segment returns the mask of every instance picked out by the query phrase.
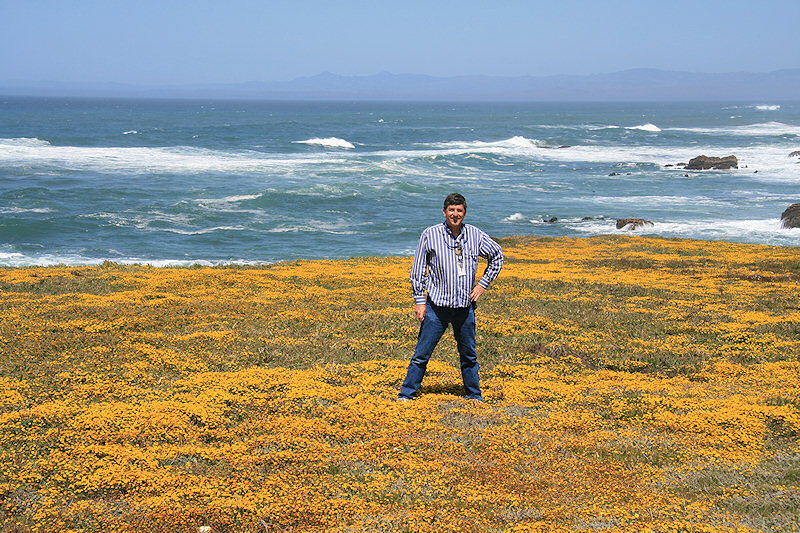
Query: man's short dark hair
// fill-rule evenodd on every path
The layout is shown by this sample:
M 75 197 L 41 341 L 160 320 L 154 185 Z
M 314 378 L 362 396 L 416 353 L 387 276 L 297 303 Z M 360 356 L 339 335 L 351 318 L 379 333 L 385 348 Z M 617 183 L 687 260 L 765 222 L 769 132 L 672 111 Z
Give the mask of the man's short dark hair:
M 467 203 L 465 198 L 461 194 L 455 193 L 451 193 L 445 198 L 444 203 L 443 209 L 446 210 L 448 206 L 453 205 L 463 205 L 465 212 L 467 209 Z

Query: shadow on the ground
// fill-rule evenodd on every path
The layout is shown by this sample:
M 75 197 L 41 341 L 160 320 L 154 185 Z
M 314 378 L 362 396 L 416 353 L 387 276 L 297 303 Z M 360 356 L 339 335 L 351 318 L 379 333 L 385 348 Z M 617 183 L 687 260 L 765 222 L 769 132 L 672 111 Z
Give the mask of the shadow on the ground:
M 419 390 L 419 394 L 439 394 L 459 396 L 464 396 L 464 390 L 462 385 L 456 384 L 436 384 L 438 385 L 427 386 L 423 385 Z

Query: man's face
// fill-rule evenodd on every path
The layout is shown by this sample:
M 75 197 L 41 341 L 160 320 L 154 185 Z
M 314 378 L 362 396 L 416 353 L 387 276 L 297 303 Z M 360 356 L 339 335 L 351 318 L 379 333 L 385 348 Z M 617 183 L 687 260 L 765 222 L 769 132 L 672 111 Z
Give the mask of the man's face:
M 462 205 L 448 205 L 443 211 L 445 218 L 449 225 L 454 226 L 459 226 L 462 222 L 466 214 L 466 208 Z

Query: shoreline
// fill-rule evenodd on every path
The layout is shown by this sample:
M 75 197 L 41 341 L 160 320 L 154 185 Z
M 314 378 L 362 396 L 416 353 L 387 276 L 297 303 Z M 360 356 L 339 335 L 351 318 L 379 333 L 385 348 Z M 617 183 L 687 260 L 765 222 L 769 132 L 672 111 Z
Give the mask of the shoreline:
M 413 252 L 408 255 L 378 255 L 318 258 L 296 257 L 271 261 L 239 260 L 234 261 L 218 260 L 171 260 L 167 259 L 148 261 L 126 260 L 116 261 L 108 259 L 98 260 L 88 263 L 65 263 L 14 265 L 0 265 L 0 269 L 64 268 L 117 267 L 181 268 L 189 269 L 198 268 L 233 268 L 256 269 L 296 261 L 346 261 L 350 259 L 368 259 L 413 257 Z M 494 239 L 501 244 L 521 241 L 532 242 L 568 241 L 573 240 L 581 241 L 602 240 L 649 239 L 676 242 L 720 244 L 773 248 L 778 249 L 795 249 L 800 250 L 800 245 L 783 245 L 752 243 L 724 240 L 703 239 L 680 237 L 666 237 L 655 235 L 632 234 L 604 234 L 589 236 L 552 236 L 530 235 L 513 235 Z

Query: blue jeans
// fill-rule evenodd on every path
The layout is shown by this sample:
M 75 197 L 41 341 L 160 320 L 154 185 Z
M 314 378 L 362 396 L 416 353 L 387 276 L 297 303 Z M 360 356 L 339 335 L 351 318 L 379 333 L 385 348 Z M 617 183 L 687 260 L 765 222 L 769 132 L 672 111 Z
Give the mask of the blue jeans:
M 452 326 L 460 357 L 462 378 L 465 393 L 468 398 L 481 400 L 482 396 L 479 381 L 475 335 L 476 329 L 474 311 L 473 306 L 462 308 L 438 307 L 428 300 L 424 319 L 420 327 L 416 349 L 409 365 L 399 396 L 401 398 L 413 398 L 420 386 L 425 373 L 427 364 L 436 346 L 449 324 Z

